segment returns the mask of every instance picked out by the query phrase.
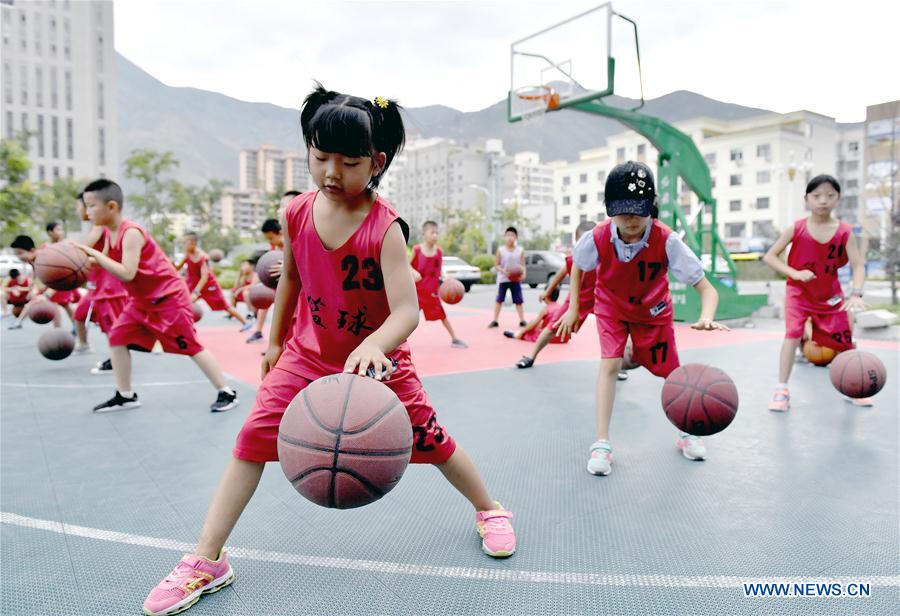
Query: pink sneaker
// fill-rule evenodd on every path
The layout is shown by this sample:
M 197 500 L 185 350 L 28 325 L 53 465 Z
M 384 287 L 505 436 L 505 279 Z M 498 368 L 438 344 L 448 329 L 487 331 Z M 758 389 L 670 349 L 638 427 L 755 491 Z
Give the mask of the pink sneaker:
M 496 558 L 512 556 L 516 548 L 516 539 L 514 530 L 509 521 L 513 517 L 512 513 L 504 509 L 501 504 L 495 501 L 496 509 L 476 512 L 476 528 L 482 539 L 482 549 L 488 555 Z
M 143 605 L 144 614 L 151 616 L 168 616 L 180 613 L 191 607 L 204 594 L 216 592 L 234 581 L 234 573 L 228 562 L 226 555 L 223 551 L 218 561 L 214 561 L 192 554 L 186 554 L 172 572 L 150 592 Z
M 869 397 L 859 398 L 851 398 L 847 396 L 843 396 L 847 402 L 849 402 L 855 406 L 862 407 L 872 407 L 874 404 L 873 398 Z
M 790 394 L 788 389 L 786 388 L 777 387 L 775 391 L 772 399 L 768 406 L 768 410 L 778 412 L 787 412 L 790 406 Z

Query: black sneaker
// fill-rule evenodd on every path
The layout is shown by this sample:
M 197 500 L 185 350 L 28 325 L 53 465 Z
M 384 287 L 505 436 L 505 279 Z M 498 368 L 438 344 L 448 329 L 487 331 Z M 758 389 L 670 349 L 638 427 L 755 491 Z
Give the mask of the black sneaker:
M 509 330 L 505 330 L 503 333 L 504 336 L 508 338 L 515 338 L 515 333 Z
M 488 328 L 495 328 L 499 326 L 499 323 L 496 321 L 491 321 L 488 326 Z
M 527 326 L 527 322 L 523 320 L 522 319 L 519 323 L 520 328 L 521 327 L 523 327 Z
M 222 390 L 218 392 L 217 400 L 210 406 L 210 412 L 221 412 L 229 410 L 236 407 L 239 402 L 237 398 L 237 393 L 233 391 L 229 393 L 229 392 Z
M 113 368 L 111 363 L 111 359 L 106 359 L 106 360 L 99 362 L 91 369 L 90 373 L 93 375 L 113 375 Z
M 137 394 L 133 394 L 129 399 L 125 397 L 117 390 L 114 397 L 107 401 L 98 405 L 93 408 L 93 412 L 102 412 L 115 411 L 139 407 L 140 405 Z
M 260 331 L 255 331 L 246 341 L 247 343 L 251 343 L 262 340 L 263 339 L 263 335 Z
M 534 363 L 534 359 L 528 356 L 524 356 L 516 363 L 516 367 L 520 369 L 526 369 L 532 367 Z

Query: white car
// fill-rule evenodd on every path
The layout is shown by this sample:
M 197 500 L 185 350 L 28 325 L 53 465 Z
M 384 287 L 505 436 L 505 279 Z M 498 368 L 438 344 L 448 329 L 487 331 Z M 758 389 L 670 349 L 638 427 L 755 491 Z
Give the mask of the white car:
M 458 257 L 450 256 L 444 256 L 442 260 L 442 279 L 454 278 L 460 281 L 463 285 L 466 292 L 468 292 L 473 284 L 480 282 L 481 278 L 481 273 L 480 269 L 469 264 Z
M 0 254 L 0 277 L 8 277 L 10 269 L 18 269 L 21 273 L 30 277 L 33 275 L 33 271 L 32 266 L 23 262 L 16 256 L 9 254 Z

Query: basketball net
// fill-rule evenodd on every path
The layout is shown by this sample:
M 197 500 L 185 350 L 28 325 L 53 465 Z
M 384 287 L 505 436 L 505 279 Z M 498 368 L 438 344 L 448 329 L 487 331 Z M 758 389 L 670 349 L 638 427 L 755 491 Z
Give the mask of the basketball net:
M 527 86 L 520 88 L 515 92 L 515 96 L 525 104 L 530 104 L 531 108 L 523 111 L 520 115 L 522 125 L 532 127 L 542 125 L 547 111 L 551 109 L 555 109 L 559 107 L 559 96 L 555 91 L 553 87 L 546 85 L 538 86 Z

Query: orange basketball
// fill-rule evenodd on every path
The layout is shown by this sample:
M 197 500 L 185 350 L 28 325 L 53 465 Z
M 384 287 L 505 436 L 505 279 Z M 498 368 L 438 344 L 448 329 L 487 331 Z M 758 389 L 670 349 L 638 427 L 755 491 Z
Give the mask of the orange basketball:
M 439 295 L 442 301 L 448 304 L 457 304 L 462 300 L 465 294 L 465 290 L 464 286 L 458 279 L 449 278 L 440 285 L 439 291 Z
M 399 482 L 408 464 L 412 452 L 413 436 L 408 413 L 396 394 L 384 384 L 373 379 L 353 374 L 343 373 L 320 378 L 311 383 L 291 401 L 281 420 L 277 444 L 278 456 L 284 474 L 299 493 L 314 503 L 326 507 L 343 509 L 363 506 L 381 498 Z
M 803 354 L 809 362 L 817 366 L 826 366 L 831 363 L 836 355 L 836 351 L 834 349 L 820 345 L 812 340 L 807 340 L 803 346 Z
M 524 270 L 520 264 L 514 264 L 507 268 L 507 276 L 511 282 L 518 282 L 522 280 L 524 274 Z
M 251 286 L 247 295 L 247 302 L 253 307 L 259 310 L 269 308 L 275 300 L 275 290 L 261 283 L 256 283 Z
M 833 385 L 843 394 L 852 398 L 863 398 L 873 396 L 879 392 L 884 386 L 886 381 L 886 368 L 879 358 L 870 353 L 854 350 L 848 350 L 839 354 L 829 367 L 829 375 Z
M 42 247 L 37 253 L 34 264 L 34 272 L 42 282 L 53 290 L 64 291 L 76 289 L 86 281 L 87 274 L 90 268 L 87 255 L 71 242 L 64 241 Z

